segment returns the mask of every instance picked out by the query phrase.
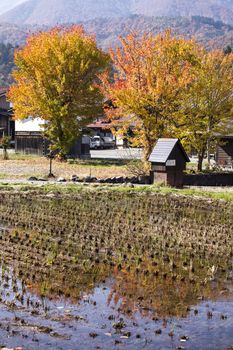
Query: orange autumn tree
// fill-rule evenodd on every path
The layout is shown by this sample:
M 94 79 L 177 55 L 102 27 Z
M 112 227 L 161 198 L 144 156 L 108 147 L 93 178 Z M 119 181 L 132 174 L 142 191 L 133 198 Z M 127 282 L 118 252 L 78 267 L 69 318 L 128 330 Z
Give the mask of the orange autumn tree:
M 99 81 L 98 76 L 107 69 L 110 61 L 109 56 L 97 47 L 95 39 L 91 36 L 86 34 L 81 26 L 73 26 L 68 28 L 58 27 L 46 32 L 41 32 L 29 37 L 25 46 L 15 52 L 15 63 L 17 68 L 13 74 L 16 83 L 10 88 L 9 95 L 9 99 L 13 102 L 15 115 L 16 119 L 23 119 L 29 116 L 33 118 L 41 118 L 45 123 L 43 124 L 45 136 L 51 141 L 51 149 L 58 151 L 61 158 L 64 158 L 71 148 L 78 136 L 82 133 L 82 128 L 88 124 L 93 118 L 102 113 L 103 97 L 98 85 Z
M 112 102 L 107 110 L 107 113 L 110 119 L 117 124 L 120 133 L 123 134 L 127 131 L 129 126 L 133 124 L 134 132 L 133 137 L 129 138 L 133 146 L 142 146 L 144 150 L 144 162 L 148 166 L 148 159 L 157 139 L 161 137 L 171 136 L 177 123 L 173 116 L 173 112 L 178 110 L 181 96 L 187 88 L 195 75 L 197 66 L 199 65 L 199 57 L 200 49 L 194 41 L 174 37 L 168 29 L 167 31 L 156 36 L 149 34 L 144 34 L 141 38 L 136 33 L 132 33 L 125 38 L 120 38 L 121 43 L 121 47 L 110 51 L 110 55 L 114 65 L 115 75 L 110 78 L 106 75 L 102 76 L 103 86 L 107 99 Z

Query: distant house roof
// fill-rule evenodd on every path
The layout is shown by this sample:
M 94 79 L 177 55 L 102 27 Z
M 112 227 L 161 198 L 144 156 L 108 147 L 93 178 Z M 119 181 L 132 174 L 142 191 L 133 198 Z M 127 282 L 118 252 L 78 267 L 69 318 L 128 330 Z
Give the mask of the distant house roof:
M 178 139 L 177 139 L 162 138 L 158 140 L 156 145 L 153 150 L 149 159 L 150 162 L 157 163 L 166 163 L 175 146 L 178 146 L 183 154 L 183 155 L 187 162 L 191 161 L 190 160 L 181 143 Z
M 111 129 L 120 127 L 123 123 L 127 123 L 129 128 L 134 128 L 135 126 L 134 116 L 132 115 L 127 115 L 129 116 L 125 116 L 117 118 L 113 120 L 109 120 L 104 117 L 100 118 L 99 118 L 94 122 L 86 126 L 89 128 L 94 129 Z
M 111 127 L 111 123 L 104 119 L 103 120 L 94 122 L 95 123 L 92 123 L 87 126 L 88 128 L 97 129 L 110 129 Z

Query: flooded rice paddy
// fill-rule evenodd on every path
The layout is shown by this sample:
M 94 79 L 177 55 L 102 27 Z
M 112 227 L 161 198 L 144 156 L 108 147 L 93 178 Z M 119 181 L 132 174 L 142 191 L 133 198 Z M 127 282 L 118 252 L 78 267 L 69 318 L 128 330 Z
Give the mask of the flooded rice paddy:
M 31 349 L 157 349 L 180 349 L 227 350 L 233 348 L 233 209 L 230 203 L 171 196 L 90 191 L 86 190 L 77 195 L 47 195 L 36 193 L 0 193 L 0 347 Z

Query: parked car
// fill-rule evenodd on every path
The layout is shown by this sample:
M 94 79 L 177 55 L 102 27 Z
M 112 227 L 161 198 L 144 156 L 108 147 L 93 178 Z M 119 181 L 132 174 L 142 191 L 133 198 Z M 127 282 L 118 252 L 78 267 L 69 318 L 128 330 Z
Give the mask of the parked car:
M 116 146 L 116 141 L 109 137 L 105 137 L 95 136 L 90 139 L 90 148 L 93 149 L 106 149 L 115 148 Z
M 95 136 L 91 138 L 90 139 L 90 148 L 93 149 L 103 149 L 104 143 L 103 139 L 99 136 Z
M 116 141 L 111 138 L 112 137 L 102 137 L 102 138 L 104 142 L 104 148 L 116 148 Z

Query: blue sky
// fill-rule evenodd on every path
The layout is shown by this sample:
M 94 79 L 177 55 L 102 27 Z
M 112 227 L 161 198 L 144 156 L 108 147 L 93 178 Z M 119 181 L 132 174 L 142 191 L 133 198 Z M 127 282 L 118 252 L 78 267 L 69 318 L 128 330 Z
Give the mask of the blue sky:
M 6 11 L 10 10 L 10 9 L 19 4 L 23 2 L 25 2 L 25 0 L 0 0 L 0 14 L 5 12 Z

